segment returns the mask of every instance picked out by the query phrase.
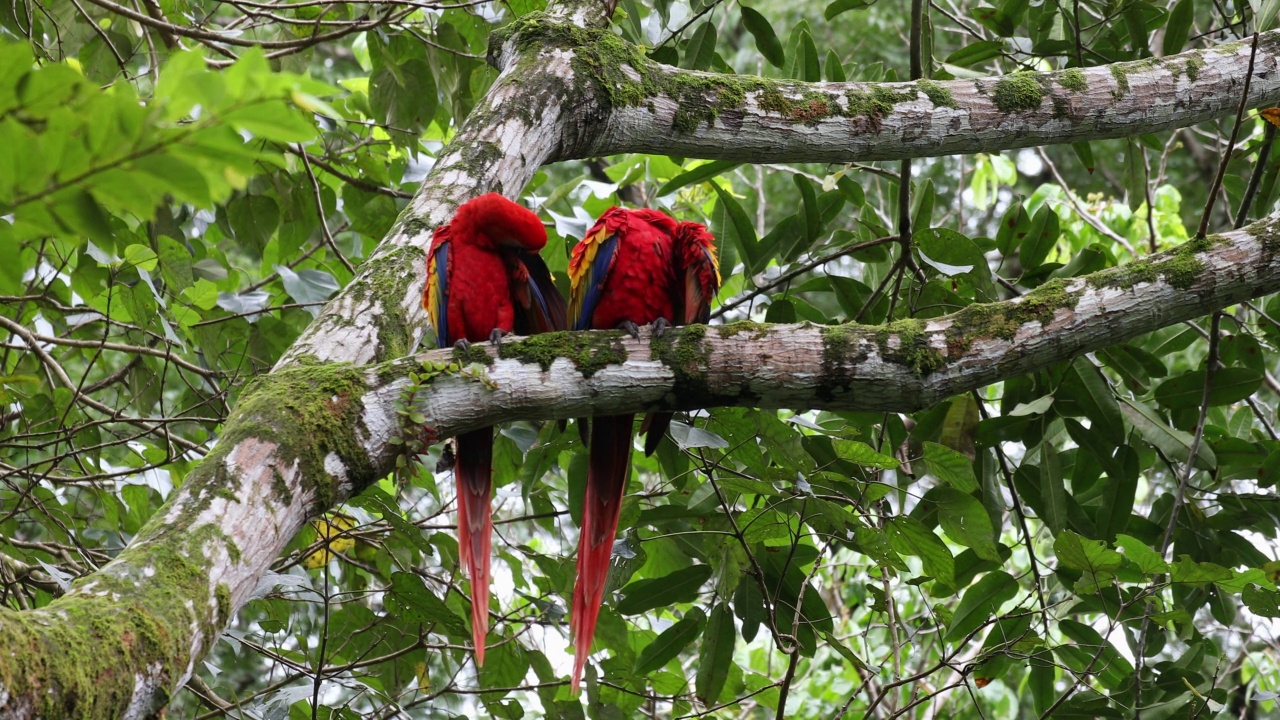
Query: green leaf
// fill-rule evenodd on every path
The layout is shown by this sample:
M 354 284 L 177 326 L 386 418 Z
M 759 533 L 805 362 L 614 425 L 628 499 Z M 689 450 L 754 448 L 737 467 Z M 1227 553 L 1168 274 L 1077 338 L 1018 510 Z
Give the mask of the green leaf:
M 768 306 L 766 310 L 765 322 L 772 323 L 793 323 L 797 321 L 797 316 L 795 306 L 793 302 L 786 298 L 779 298 L 772 301 Z
M 284 265 L 275 265 L 274 268 L 280 276 L 286 291 L 293 300 L 300 303 L 311 303 L 322 302 L 326 300 L 340 289 L 339 285 L 330 273 L 317 270 L 305 269 L 294 271 Z M 319 307 L 307 308 L 314 311 L 313 317 L 318 313 Z
M 1127 201 L 1129 209 L 1135 211 L 1146 202 L 1146 194 L 1148 190 L 1147 179 L 1147 168 L 1145 156 L 1145 148 L 1135 140 L 1130 138 L 1125 141 L 1124 169 L 1123 178 Z
M 1024 268 L 1028 271 L 1034 270 L 1042 264 L 1056 243 L 1060 233 L 1058 215 L 1047 202 L 1036 213 L 1031 222 L 1031 229 L 1021 246 L 1019 253 L 1019 258 Z
M 768 540 L 791 537 L 791 531 L 788 518 L 776 510 L 766 507 L 750 509 L 742 513 L 737 520 L 738 526 L 747 541 L 751 543 L 762 543 Z
M 150 248 L 142 245 L 135 244 L 126 246 L 124 252 L 124 261 L 129 265 L 150 272 L 156 268 L 158 260 L 156 253 Z
M 1138 467 L 1138 455 L 1130 446 L 1124 445 L 1116 449 L 1117 457 L 1111 462 L 1100 462 L 1109 477 L 1102 491 L 1102 504 L 1097 511 L 1095 521 L 1098 532 L 1098 537 L 1109 540 L 1128 526 L 1133 508 L 1139 476 Z M 1081 462 L 1081 457 L 1077 455 L 1077 462 Z M 1086 454 L 1091 451 L 1082 449 Z
M 470 633 L 466 624 L 441 601 L 425 584 L 423 580 L 413 573 L 397 572 L 392 575 L 392 587 L 387 596 L 388 609 L 401 619 L 410 622 L 428 624 L 436 624 L 454 638 L 470 638 Z
M 242 246 L 260 254 L 262 249 L 274 233 L 281 217 L 279 206 L 273 198 L 263 195 L 240 195 L 226 205 L 226 214 L 232 230 Z
M 865 203 L 865 192 L 861 185 L 847 175 L 842 175 L 837 179 L 836 188 L 842 193 L 848 202 L 856 207 L 862 207 Z
M 1280 618 L 1280 592 L 1269 590 L 1253 585 L 1249 585 L 1243 590 L 1242 600 L 1252 613 L 1261 617 Z
M 1093 173 L 1096 167 L 1090 143 L 1087 141 L 1071 142 L 1071 147 L 1084 168 L 1089 174 Z
M 811 181 L 801 175 L 797 174 L 792 176 L 793 181 L 801 195 L 804 223 L 804 240 L 803 249 L 807 249 L 815 243 L 822 224 L 817 205 L 817 197 Z
M 923 443 L 923 460 L 927 471 L 963 493 L 973 493 L 980 488 L 973 470 L 972 463 L 967 456 L 941 444 L 927 441 Z
M 739 583 L 733 598 L 734 613 L 741 621 L 741 633 L 744 641 L 751 642 L 756 635 L 760 626 L 766 619 L 764 608 L 764 602 L 758 584 L 750 578 L 745 578 Z
M 852 10 L 860 9 L 871 6 L 877 0 L 837 0 L 827 6 L 824 12 L 824 18 L 829 21 L 840 14 Z
M 1030 666 L 1028 677 L 1028 684 L 1031 691 L 1033 707 L 1037 716 L 1042 715 L 1057 698 L 1057 694 L 1055 690 L 1056 668 L 1051 652 L 1046 650 L 1041 650 L 1032 655 L 1029 662 Z
M 1226 405 L 1244 400 L 1252 395 L 1260 388 L 1264 375 L 1256 370 L 1244 367 L 1219 368 L 1214 374 L 1212 387 L 1209 396 L 1209 406 Z M 1195 370 L 1167 380 L 1156 389 L 1155 398 L 1163 406 L 1175 409 L 1186 408 L 1198 408 L 1202 400 L 1206 374 L 1205 370 Z
M 1110 549 L 1101 541 L 1087 539 L 1069 530 L 1060 533 L 1054 543 L 1055 553 L 1061 564 L 1065 567 L 1081 571 L 1084 575 L 1076 585 L 1076 591 L 1083 594 L 1096 592 L 1100 587 L 1112 581 L 1116 571 L 1124 564 L 1123 555 Z
M 987 6 L 980 6 L 971 10 L 970 14 L 983 25 L 1000 37 L 1008 37 L 1012 36 L 1016 28 L 1014 19 L 1001 9 Z
M 1039 472 L 1043 514 L 1042 519 L 1052 532 L 1057 533 L 1062 532 L 1067 525 L 1068 507 L 1063 473 L 1056 451 L 1051 443 L 1040 443 L 1040 456 Z
M 1018 589 L 1017 581 L 1005 571 L 996 571 L 987 574 L 974 585 L 967 589 L 952 616 L 945 639 L 947 643 L 961 640 L 980 627 L 997 612 L 1001 605 L 1015 596 Z
M 637 675 L 646 675 L 664 666 L 671 660 L 678 656 L 702 631 L 706 616 L 701 609 L 694 607 L 687 612 L 683 618 L 663 632 L 641 651 L 633 668 L 633 673 Z
M 715 234 L 724 242 L 732 243 L 736 245 L 748 273 L 753 274 L 762 269 L 769 259 L 759 257 L 758 240 L 753 223 L 736 199 L 727 191 L 721 188 L 718 183 L 711 183 L 718 199 L 718 207 L 723 210 L 724 215 L 720 223 L 713 222 Z
M 971 43 L 952 53 L 944 60 L 946 64 L 962 67 L 970 67 L 995 58 L 1001 55 L 1004 45 L 1003 41 L 990 40 Z
M 1196 562 L 1187 555 L 1181 555 L 1176 562 L 1172 564 L 1170 572 L 1170 580 L 1174 583 L 1188 584 L 1194 586 L 1202 586 L 1210 583 L 1230 581 L 1234 577 L 1234 573 L 1228 568 L 1209 562 Z
M 895 459 L 877 452 L 865 443 L 858 441 L 834 439 L 831 444 L 838 458 L 866 467 L 872 467 L 880 469 L 897 469 L 901 463 Z
M 767 19 L 757 11 L 747 6 L 741 6 L 742 20 L 744 26 L 751 34 L 755 40 L 757 48 L 769 63 L 778 68 L 782 68 L 785 64 L 785 53 L 781 43 Z
M 624 588 L 616 609 L 620 614 L 627 615 L 639 614 L 658 607 L 668 606 L 680 602 L 690 602 L 696 598 L 701 587 L 711 576 L 712 570 L 710 565 L 697 564 L 681 569 L 663 577 L 636 581 Z
M 890 545 L 896 552 L 906 555 L 913 555 L 921 559 L 924 572 L 950 588 L 955 585 L 955 560 L 945 543 L 919 521 L 909 516 L 899 516 L 891 519 L 885 526 Z
M 1068 367 L 1058 393 L 1076 405 L 1091 422 L 1091 428 L 1100 432 L 1110 441 L 1115 444 L 1121 444 L 1126 436 L 1121 413 L 1113 391 L 1095 366 L 1086 357 L 1077 357 Z
M 1280 14 L 1280 0 L 1262 0 L 1261 8 L 1257 10 L 1257 14 L 1255 18 L 1255 32 L 1261 32 L 1270 30 L 1275 27 L 1277 15 Z
M 999 555 L 994 538 L 995 534 L 990 518 L 982 504 L 974 497 L 950 487 L 940 486 L 930 489 L 925 498 L 936 503 L 938 511 L 939 523 L 948 537 L 960 544 L 972 548 L 981 559 L 999 561 Z
M 1119 534 L 1116 540 L 1116 545 L 1124 550 L 1124 557 L 1137 566 L 1139 570 L 1145 574 L 1154 575 L 1168 572 L 1169 566 L 1156 552 L 1145 543 L 1129 535 Z
M 705 70 L 709 69 L 715 53 L 716 31 L 714 23 L 710 22 L 705 22 L 698 27 L 690 39 L 685 49 L 685 55 L 682 67 L 693 70 Z
M 317 130 L 315 126 L 303 118 L 300 112 L 288 106 L 283 101 L 258 103 L 237 108 L 223 115 L 221 119 L 236 129 L 249 132 L 258 138 L 279 142 L 303 142 L 316 138 Z
M 833 49 L 829 49 L 824 61 L 824 71 L 827 81 L 832 82 L 846 82 L 846 77 L 840 57 Z
M 1171 458 L 1180 462 L 1186 462 L 1189 458 L 1193 437 L 1187 433 L 1169 426 L 1152 410 L 1145 403 L 1125 398 L 1121 404 L 1121 412 L 1144 440 L 1160 450 Z M 1216 458 L 1208 442 L 1201 442 L 1198 447 L 1195 465 L 1203 469 L 1211 469 L 1217 466 Z
M 1070 649 L 1078 651 L 1077 662 L 1082 663 L 1079 667 L 1072 667 L 1079 671 L 1092 664 L 1092 670 L 1106 688 L 1113 690 L 1128 686 L 1128 682 L 1133 673 L 1133 668 L 1129 661 L 1116 650 L 1113 645 L 1092 628 L 1077 621 L 1063 618 L 1059 622 L 1059 627 L 1065 635 L 1081 646 Z
M 1189 36 L 1194 18 L 1194 0 L 1179 0 L 1170 12 L 1162 45 L 1162 55 L 1167 56 L 1177 54 L 1184 48 Z
M 708 619 L 700 650 L 695 681 L 696 696 L 706 705 L 712 705 L 717 702 L 725 686 L 730 669 L 733 665 L 733 652 L 736 639 L 736 634 L 732 615 L 726 604 L 718 603 L 712 610 Z

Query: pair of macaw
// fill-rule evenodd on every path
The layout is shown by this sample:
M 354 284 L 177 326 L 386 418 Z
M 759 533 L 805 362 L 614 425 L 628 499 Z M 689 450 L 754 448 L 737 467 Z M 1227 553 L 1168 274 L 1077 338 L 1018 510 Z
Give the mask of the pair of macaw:
M 550 331 L 623 328 L 636 337 L 639 325 L 653 324 L 659 334 L 670 324 L 706 323 L 721 280 L 711 235 L 702 224 L 676 221 L 658 210 L 612 208 L 604 214 L 572 252 L 569 268 L 572 294 L 567 308 L 538 252 L 548 239 L 537 214 L 492 192 L 462 204 L 452 221 L 436 230 L 428 256 L 424 301 L 440 347 L 489 339 L 497 343 L 504 333 L 531 334 Z M 629 475 L 634 415 L 595 417 L 591 423 L 587 484 L 571 618 L 575 652 L 572 689 L 576 694 L 590 648 L 605 587 L 621 504 Z M 485 428 L 457 436 L 455 474 L 459 504 L 459 551 L 472 582 L 472 629 L 477 665 L 482 665 L 488 626 L 488 594 L 491 526 L 490 507 L 492 428 Z M 646 454 L 654 452 L 671 419 L 670 413 L 652 413 L 644 419 Z

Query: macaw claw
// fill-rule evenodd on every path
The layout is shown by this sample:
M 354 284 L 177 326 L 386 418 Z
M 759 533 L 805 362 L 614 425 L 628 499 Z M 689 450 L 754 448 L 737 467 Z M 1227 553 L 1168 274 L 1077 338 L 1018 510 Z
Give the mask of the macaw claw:
M 618 329 L 624 330 L 635 339 L 639 339 L 639 327 L 636 323 L 629 320 L 626 320 L 618 324 Z

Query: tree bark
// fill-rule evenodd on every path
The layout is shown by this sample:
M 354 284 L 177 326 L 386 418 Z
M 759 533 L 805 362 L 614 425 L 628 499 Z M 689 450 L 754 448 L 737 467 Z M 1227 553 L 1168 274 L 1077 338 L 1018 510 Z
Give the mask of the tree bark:
M 270 374 L 244 393 L 215 448 L 118 557 L 42 610 L 0 614 L 0 718 L 150 717 L 166 704 L 257 587 L 272 561 L 305 522 L 386 474 L 394 465 L 402 425 L 394 402 L 407 394 L 428 419 L 427 441 L 503 420 L 725 405 L 912 410 L 944 397 L 1013 376 L 1274 290 L 1279 280 L 1277 224 L 1271 221 L 1086 279 L 1063 281 L 1009 303 L 972 307 L 954 316 L 878 327 L 741 326 L 676 330 L 666 339 L 633 341 L 608 333 L 578 333 L 511 342 L 483 373 L 450 373 L 432 365 L 430 382 L 411 388 L 406 376 L 423 358 L 407 358 L 426 328 L 421 302 L 424 251 L 432 232 L 465 199 L 493 189 L 514 197 L 543 163 L 601 153 L 654 152 L 758 161 L 855 160 L 985 151 L 1170 128 L 1232 113 L 1248 51 L 1235 46 L 1151 62 L 1062 74 L 932 84 L 826 84 L 780 83 L 680 71 L 652 64 L 604 31 L 603 3 L 557 4 L 545 14 L 522 19 L 501 35 L 491 54 L 502 73 L 442 156 L 397 226 Z M 1280 100 L 1276 32 L 1261 42 L 1253 86 L 1257 103 Z

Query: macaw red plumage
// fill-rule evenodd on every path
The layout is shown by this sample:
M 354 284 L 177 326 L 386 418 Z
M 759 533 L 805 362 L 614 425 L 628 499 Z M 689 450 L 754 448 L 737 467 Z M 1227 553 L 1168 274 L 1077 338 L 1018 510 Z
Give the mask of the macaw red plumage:
M 666 325 L 709 321 L 711 299 L 717 294 L 721 282 L 711 234 L 701 224 L 676 221 L 658 210 L 613 208 L 604 213 L 573 250 L 569 270 L 571 285 L 569 326 L 574 330 L 623 328 L 635 335 L 637 325 L 653 323 L 659 334 Z M 590 430 L 588 471 L 571 619 L 575 650 L 571 692 L 578 692 L 604 592 L 621 503 L 629 476 L 633 415 L 593 417 Z M 645 417 L 646 453 L 654 451 L 672 416 L 664 413 Z
M 470 200 L 459 208 L 452 221 L 435 231 L 427 260 L 427 281 L 423 300 L 440 347 L 482 340 L 498 341 L 503 333 L 515 332 L 524 335 L 560 330 L 566 328 L 565 303 L 538 252 L 547 242 L 546 231 L 536 214 L 494 192 Z M 477 666 L 482 665 L 488 627 L 490 546 L 492 526 L 490 510 L 492 427 L 459 434 L 455 439 L 455 475 L 459 508 L 458 522 L 460 560 L 467 566 L 472 585 L 472 631 Z

